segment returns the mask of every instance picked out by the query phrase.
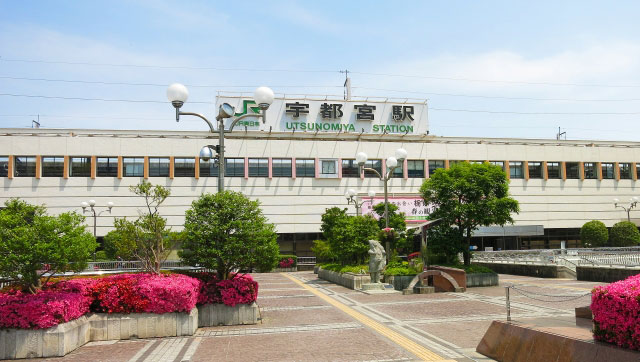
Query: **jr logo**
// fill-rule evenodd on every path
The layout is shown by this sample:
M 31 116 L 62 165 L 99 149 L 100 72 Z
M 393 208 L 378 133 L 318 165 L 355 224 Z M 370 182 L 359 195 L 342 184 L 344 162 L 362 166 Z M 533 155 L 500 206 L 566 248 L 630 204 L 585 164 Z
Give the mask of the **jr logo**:
M 260 112 L 260 108 L 256 106 L 249 107 L 249 105 L 254 105 L 257 103 L 253 100 L 243 100 L 243 109 L 241 113 L 235 113 L 235 117 L 240 116 L 247 114 L 249 109 L 254 113 L 258 114 Z

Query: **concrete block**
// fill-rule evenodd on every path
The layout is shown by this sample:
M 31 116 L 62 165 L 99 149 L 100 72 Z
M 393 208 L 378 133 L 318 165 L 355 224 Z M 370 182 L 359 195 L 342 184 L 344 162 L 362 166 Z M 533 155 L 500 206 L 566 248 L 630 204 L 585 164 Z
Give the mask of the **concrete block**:
M 258 307 L 255 302 L 251 305 L 240 304 L 232 307 L 221 304 L 209 304 L 198 306 L 197 318 L 198 322 L 198 327 L 204 327 L 222 325 L 231 325 L 256 324 L 258 317 Z
M 435 292 L 435 288 L 434 287 L 424 286 L 416 286 L 415 288 L 414 286 L 413 292 L 416 294 L 430 294 Z
M 402 292 L 403 295 L 409 295 L 414 294 L 414 293 L 413 289 L 403 289 Z

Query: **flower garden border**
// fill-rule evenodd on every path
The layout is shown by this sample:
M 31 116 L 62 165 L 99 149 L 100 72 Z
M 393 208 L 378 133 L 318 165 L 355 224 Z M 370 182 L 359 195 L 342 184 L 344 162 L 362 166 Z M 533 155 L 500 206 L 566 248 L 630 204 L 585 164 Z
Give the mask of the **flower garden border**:
M 0 359 L 15 359 L 45 357 L 62 357 L 85 344 L 92 341 L 123 340 L 134 338 L 156 338 L 194 335 L 198 327 L 205 327 L 223 325 L 257 324 L 259 312 L 257 305 L 254 301 L 251 305 L 241 304 L 232 307 L 221 304 L 206 304 L 195 307 L 189 313 L 179 312 L 159 314 L 149 313 L 134 313 L 128 314 L 112 313 L 91 313 L 74 320 L 45 329 L 6 329 L 0 330 Z
M 318 278 L 326 280 L 338 284 L 350 289 L 357 290 L 362 289 L 362 284 L 369 283 L 371 279 L 369 274 L 357 274 L 349 272 L 345 273 L 340 273 L 320 268 L 318 270 Z

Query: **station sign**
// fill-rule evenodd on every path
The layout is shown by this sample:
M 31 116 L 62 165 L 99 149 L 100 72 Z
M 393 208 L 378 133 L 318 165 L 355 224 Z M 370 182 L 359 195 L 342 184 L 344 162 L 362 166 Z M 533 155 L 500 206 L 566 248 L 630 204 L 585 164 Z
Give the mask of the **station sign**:
M 398 206 L 398 213 L 404 213 L 406 222 L 423 222 L 427 220 L 428 215 L 434 211 L 434 205 L 428 204 L 419 196 L 397 196 L 391 197 L 388 197 L 389 204 Z M 362 206 L 362 214 L 371 214 L 374 218 L 379 219 L 379 216 L 373 211 L 371 202 L 368 202 L 369 198 L 365 196 L 362 196 L 365 201 Z M 377 196 L 373 198 L 373 205 L 376 205 L 380 203 L 384 203 L 384 196 Z
M 236 123 L 236 129 L 241 129 L 280 132 L 307 132 L 374 134 L 424 134 L 428 131 L 427 106 L 426 101 L 420 103 L 400 101 L 342 100 L 298 98 L 276 98 L 273 103 L 267 111 L 267 121 L 264 125 L 259 118 L 248 117 Z M 228 103 L 235 107 L 237 117 L 247 114 L 256 114 L 260 111 L 255 101 L 251 98 L 220 96 L 216 100 L 216 108 L 223 103 Z M 233 120 L 227 119 L 227 128 Z

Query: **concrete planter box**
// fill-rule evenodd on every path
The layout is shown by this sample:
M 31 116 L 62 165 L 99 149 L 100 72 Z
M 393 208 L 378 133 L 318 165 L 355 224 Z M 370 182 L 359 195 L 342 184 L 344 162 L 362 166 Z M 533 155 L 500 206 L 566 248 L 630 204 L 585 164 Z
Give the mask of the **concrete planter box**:
M 403 276 L 397 275 L 399 276 L 384 276 L 384 282 L 393 285 L 394 289 L 399 291 L 403 291 L 405 288 L 406 290 L 413 279 L 414 279 L 416 275 L 401 275 Z
M 327 270 L 320 268 L 318 272 L 318 278 L 326 280 L 338 284 L 350 289 L 357 290 L 362 289 L 362 284 L 370 283 L 370 274 L 341 273 L 339 273 Z
M 277 272 L 295 272 L 297 271 L 297 267 L 293 267 L 289 268 L 275 268 L 272 272 L 276 273 Z
M 525 264 L 501 263 L 473 262 L 473 264 L 484 266 L 491 269 L 497 273 L 504 274 L 519 275 L 546 278 L 575 278 L 576 276 L 573 271 L 564 266 L 561 266 L 549 264 Z
M 475 273 L 471 274 L 466 274 L 466 288 L 476 287 L 495 286 L 499 285 L 499 281 L 498 274 L 494 273 Z
M 234 325 L 257 324 L 259 312 L 257 304 L 255 302 L 250 305 L 244 304 L 238 304 L 232 307 L 222 304 L 209 304 L 198 306 L 198 327 L 206 327 L 222 325 Z
M 198 309 L 194 308 L 190 313 L 177 313 L 155 314 L 149 313 L 115 314 L 96 313 L 83 316 L 75 320 L 46 329 L 33 330 L 23 329 L 12 329 L 0 330 L 0 359 L 13 359 L 43 357 L 61 357 L 91 341 L 116 340 L 136 338 L 168 337 L 172 336 L 193 335 L 197 329 Z
M 632 267 L 624 268 L 626 267 L 592 266 L 577 266 L 577 280 L 611 283 L 622 280 L 634 275 L 640 274 L 640 268 Z
M 319 265 L 315 265 L 313 269 L 314 273 L 314 274 L 318 274 L 320 267 Z

